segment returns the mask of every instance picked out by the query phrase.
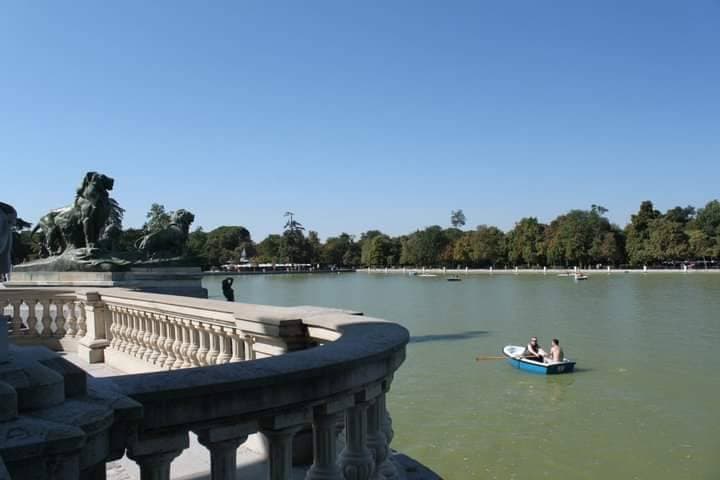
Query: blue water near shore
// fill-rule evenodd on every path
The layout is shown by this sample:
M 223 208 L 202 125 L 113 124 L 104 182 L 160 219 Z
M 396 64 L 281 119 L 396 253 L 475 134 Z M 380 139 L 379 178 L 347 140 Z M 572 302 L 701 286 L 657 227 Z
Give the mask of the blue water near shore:
M 485 478 L 636 479 L 720 479 L 720 377 L 716 368 L 720 338 L 720 275 L 593 275 L 584 283 L 554 276 L 480 276 L 449 283 L 443 277 L 413 278 L 407 276 L 357 273 L 337 275 L 304 275 L 235 277 L 236 301 L 280 305 L 317 305 L 353 309 L 403 324 L 412 334 L 406 362 L 398 371 L 388 400 L 396 431 L 393 447 L 410 454 L 449 479 Z M 537 335 L 546 347 L 553 336 L 560 338 L 567 355 L 578 360 L 578 373 L 553 377 L 537 376 L 517 371 L 501 360 L 475 362 L 477 355 L 499 355 L 503 345 L 525 343 L 530 335 Z M 211 297 L 221 298 L 220 277 L 205 278 Z

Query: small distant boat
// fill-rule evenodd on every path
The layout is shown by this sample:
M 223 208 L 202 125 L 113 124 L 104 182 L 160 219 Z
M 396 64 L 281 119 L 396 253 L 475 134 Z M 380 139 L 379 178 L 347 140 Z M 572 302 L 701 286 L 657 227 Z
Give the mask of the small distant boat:
M 437 275 L 435 274 L 426 273 L 422 273 L 415 276 L 422 277 L 437 277 Z
M 583 280 L 587 280 L 588 278 L 588 276 L 583 274 L 575 274 L 574 277 L 575 280 L 578 281 Z
M 503 348 L 503 353 L 511 365 L 518 369 L 533 373 L 544 374 L 548 375 L 553 374 L 571 373 L 574 369 L 576 362 L 570 360 L 565 358 L 563 362 L 544 363 L 521 357 L 526 347 L 512 345 L 508 345 Z
M 462 281 L 462 279 L 458 277 L 450 277 L 446 279 L 448 280 L 446 281 L 451 282 L 458 282 Z

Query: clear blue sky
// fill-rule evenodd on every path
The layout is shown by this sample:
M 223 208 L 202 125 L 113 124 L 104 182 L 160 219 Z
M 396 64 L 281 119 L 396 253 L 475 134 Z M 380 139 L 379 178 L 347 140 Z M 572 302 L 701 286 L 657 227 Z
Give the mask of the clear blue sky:
M 295 211 L 300 221 L 324 237 L 344 231 L 355 234 L 374 227 L 395 235 L 433 224 L 448 225 L 450 209 L 463 208 L 470 226 L 489 223 L 508 230 L 521 216 L 537 216 L 544 222 L 569 209 L 601 204 L 608 208 L 610 218 L 623 226 L 642 200 L 651 199 L 663 210 L 679 204 L 700 206 L 720 193 L 720 1 L 510 1 L 504 2 L 352 1 L 31 1 L 4 1 L 0 13 L 0 134 L 1 200 L 16 205 L 22 217 L 33 222 L 47 210 L 69 203 L 85 170 L 98 170 L 116 178 L 115 198 L 126 208 L 126 226 L 140 226 L 152 201 L 195 212 L 198 224 L 208 229 L 224 224 L 245 224 L 257 240 L 282 228 L 285 210 Z

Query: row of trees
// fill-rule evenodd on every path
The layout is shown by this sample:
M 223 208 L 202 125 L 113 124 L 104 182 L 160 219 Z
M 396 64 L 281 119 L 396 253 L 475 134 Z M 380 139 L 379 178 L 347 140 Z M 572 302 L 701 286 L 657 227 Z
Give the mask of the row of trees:
M 292 212 L 285 212 L 286 221 L 282 233 L 269 235 L 258 243 L 254 242 L 249 231 L 244 226 L 222 226 L 206 233 L 201 227 L 190 233 L 187 252 L 198 258 L 207 267 L 249 260 L 254 263 L 305 263 L 354 267 L 361 266 L 393 267 L 398 266 L 446 266 L 493 267 L 514 266 L 534 267 L 551 266 L 628 265 L 637 266 L 686 261 L 710 261 L 720 258 L 720 201 L 713 200 L 701 208 L 675 207 L 663 213 L 655 209 L 651 201 L 644 201 L 624 229 L 611 223 L 606 217 L 607 209 L 595 204 L 589 210 L 572 210 L 545 224 L 532 217 L 521 218 L 508 233 L 494 226 L 481 225 L 472 230 L 463 230 L 467 220 L 462 210 L 451 211 L 451 227 L 431 226 L 406 235 L 393 237 L 377 230 L 363 232 L 359 238 L 344 233 L 321 242 L 317 232 L 305 229 Z M 162 229 L 170 223 L 170 215 L 161 204 L 153 204 L 142 229 L 125 229 L 116 244 L 119 250 L 132 250 L 137 240 L 144 232 Z M 31 256 L 32 248 L 28 238 L 24 238 L 24 251 Z
M 663 213 L 655 209 L 651 201 L 644 201 L 625 229 L 611 223 L 606 216 L 607 208 L 594 204 L 587 210 L 572 210 L 545 224 L 532 217 L 523 218 L 507 233 L 494 226 L 481 225 L 472 230 L 462 230 L 467 220 L 461 209 L 451 212 L 451 227 L 431 226 L 406 235 L 393 237 L 377 230 L 364 231 L 358 239 L 346 233 L 320 241 L 317 232 L 305 230 L 289 211 L 289 219 L 282 234 L 272 234 L 255 245 L 251 240 L 249 234 L 243 227 L 222 227 L 206 234 L 195 231 L 190 237 L 207 236 L 205 247 L 196 246 L 209 265 L 238 261 L 238 249 L 242 248 L 256 263 L 306 263 L 345 266 L 461 266 L 480 267 L 526 266 L 530 267 L 553 266 L 625 265 L 640 266 L 692 260 L 713 260 L 720 257 L 720 202 L 714 199 L 702 208 L 676 207 Z M 239 231 L 243 234 L 218 246 L 210 240 L 220 237 L 219 232 Z

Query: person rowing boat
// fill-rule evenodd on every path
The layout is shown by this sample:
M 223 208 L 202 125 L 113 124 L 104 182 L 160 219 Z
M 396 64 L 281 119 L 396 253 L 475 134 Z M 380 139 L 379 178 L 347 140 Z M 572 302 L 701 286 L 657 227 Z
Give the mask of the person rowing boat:
M 540 362 L 544 362 L 544 357 L 548 354 L 539 345 L 537 337 L 533 336 L 523 352 L 522 357 L 526 359 L 535 361 Z

